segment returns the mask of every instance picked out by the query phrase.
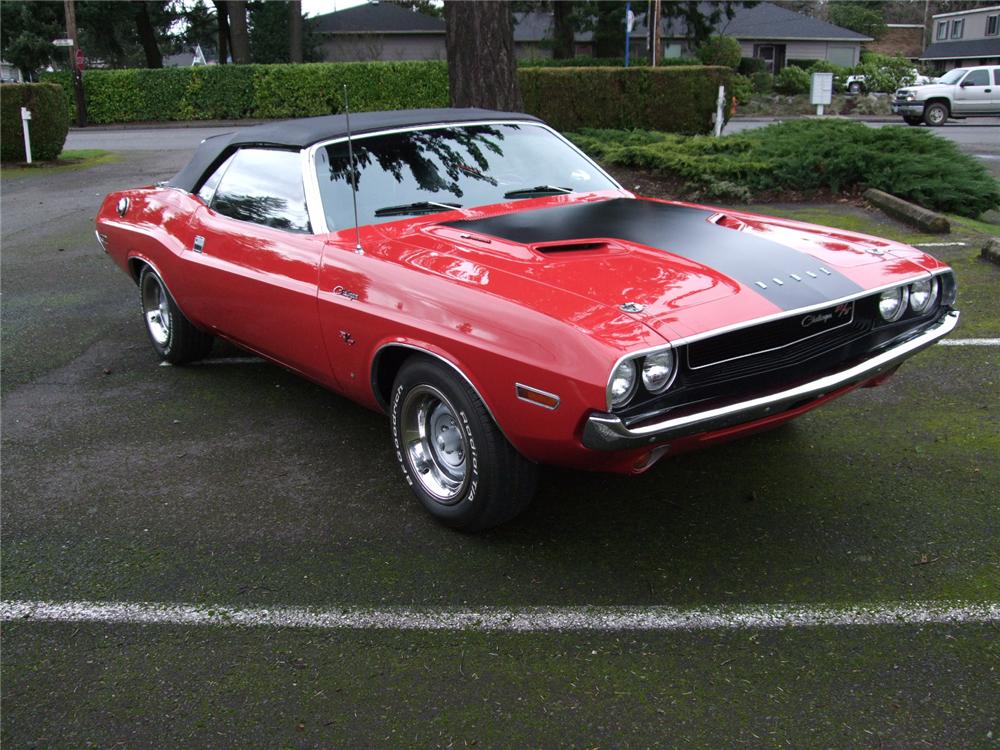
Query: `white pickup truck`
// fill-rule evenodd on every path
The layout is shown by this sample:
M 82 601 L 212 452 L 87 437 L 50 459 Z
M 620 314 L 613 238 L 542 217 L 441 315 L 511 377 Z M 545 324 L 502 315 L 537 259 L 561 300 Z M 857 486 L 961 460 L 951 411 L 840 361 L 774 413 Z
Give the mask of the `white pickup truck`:
M 923 122 L 930 126 L 941 126 L 949 117 L 958 118 L 1000 115 L 1000 65 L 955 68 L 930 84 L 913 87 L 907 86 L 896 91 L 891 107 L 893 113 L 902 115 L 905 122 L 911 125 L 918 125 Z

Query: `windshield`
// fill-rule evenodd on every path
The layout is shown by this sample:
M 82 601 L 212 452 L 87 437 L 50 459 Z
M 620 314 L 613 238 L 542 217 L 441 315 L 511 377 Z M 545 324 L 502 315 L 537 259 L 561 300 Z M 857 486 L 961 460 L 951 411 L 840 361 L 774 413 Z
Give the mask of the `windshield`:
M 937 79 L 937 83 L 948 84 L 955 84 L 962 78 L 967 71 L 967 69 L 957 68 L 950 71 Z
M 615 185 L 569 145 L 543 127 L 523 123 L 446 127 L 356 138 L 352 141 L 357 171 L 358 217 L 360 225 L 392 221 L 407 216 L 449 210 L 456 205 L 467 208 L 544 195 L 614 189 Z M 346 140 L 317 149 L 316 164 L 319 186 L 329 231 L 335 231 L 353 226 L 348 147 Z

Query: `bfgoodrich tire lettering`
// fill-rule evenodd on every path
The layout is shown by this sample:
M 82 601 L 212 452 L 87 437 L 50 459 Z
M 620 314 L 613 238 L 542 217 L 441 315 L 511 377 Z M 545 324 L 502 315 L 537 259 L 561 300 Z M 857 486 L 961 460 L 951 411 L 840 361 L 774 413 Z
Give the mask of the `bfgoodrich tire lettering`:
M 510 520 L 527 506 L 534 492 L 537 467 L 522 457 L 504 438 L 475 392 L 469 385 L 443 365 L 426 357 L 416 356 L 405 363 L 395 379 L 390 400 L 390 413 L 395 455 L 405 480 L 426 510 L 444 525 L 464 531 L 479 531 Z
M 155 351 L 162 360 L 175 364 L 181 364 L 199 359 L 205 356 L 212 347 L 213 337 L 197 329 L 180 311 L 159 275 L 150 266 L 144 266 L 139 276 L 140 307 L 148 336 Z

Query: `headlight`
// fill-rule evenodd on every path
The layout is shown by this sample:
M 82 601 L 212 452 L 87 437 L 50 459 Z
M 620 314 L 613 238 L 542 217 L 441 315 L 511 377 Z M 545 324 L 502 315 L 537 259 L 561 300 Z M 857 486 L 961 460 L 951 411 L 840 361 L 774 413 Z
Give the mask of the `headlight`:
M 927 311 L 933 304 L 937 296 L 938 288 L 938 282 L 936 277 L 922 280 L 909 285 L 909 303 L 912 310 L 916 313 L 922 313 Z
M 612 407 L 620 406 L 627 402 L 634 392 L 636 384 L 636 368 L 632 359 L 625 359 L 617 366 L 611 376 L 608 388 L 610 400 Z
M 642 382 L 647 391 L 652 394 L 659 394 L 667 389 L 673 378 L 675 361 L 672 350 L 669 349 L 651 354 L 645 357 L 642 370 Z
M 888 322 L 893 322 L 899 319 L 905 311 L 907 300 L 907 291 L 905 287 L 896 287 L 882 292 L 879 298 L 878 306 L 881 317 Z

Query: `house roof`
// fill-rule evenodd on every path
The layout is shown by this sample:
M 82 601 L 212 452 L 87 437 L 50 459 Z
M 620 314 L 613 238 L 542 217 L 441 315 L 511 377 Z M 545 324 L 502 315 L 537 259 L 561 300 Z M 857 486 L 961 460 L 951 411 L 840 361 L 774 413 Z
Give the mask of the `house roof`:
M 736 7 L 733 18 L 727 19 L 724 13 L 716 26 L 717 32 L 738 39 L 801 40 L 859 42 L 874 41 L 872 38 L 813 17 L 786 9 L 768 2 L 762 2 L 752 7 Z M 663 35 L 672 38 L 684 38 L 688 36 L 686 24 L 682 18 L 664 19 Z M 699 5 L 704 16 L 718 9 L 717 4 L 704 2 Z
M 957 59 L 1000 57 L 1000 36 L 991 38 L 960 41 L 953 41 L 933 43 L 924 50 L 919 59 L 924 60 Z
M 392 34 L 417 34 L 436 33 L 445 34 L 445 23 L 444 19 L 413 11 L 388 2 L 373 2 L 322 15 L 316 17 L 316 31 L 325 34 L 360 34 L 369 33 Z
M 166 184 L 191 192 L 233 151 L 240 146 L 258 146 L 291 149 L 301 149 L 317 143 L 347 136 L 346 119 L 344 115 L 327 115 L 268 123 L 208 137 L 201 142 L 190 162 Z M 541 122 L 536 117 L 526 114 L 467 108 L 421 109 L 355 113 L 351 118 L 351 136 L 387 130 L 442 124 L 455 124 L 482 121 L 512 121 Z

